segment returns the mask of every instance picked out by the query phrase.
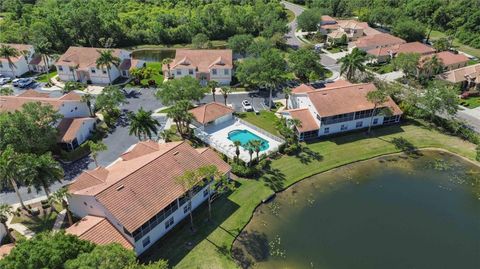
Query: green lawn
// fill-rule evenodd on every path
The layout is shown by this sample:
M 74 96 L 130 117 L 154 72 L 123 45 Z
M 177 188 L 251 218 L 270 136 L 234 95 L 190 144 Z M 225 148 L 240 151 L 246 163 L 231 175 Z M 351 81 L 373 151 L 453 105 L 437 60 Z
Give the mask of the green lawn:
M 465 107 L 470 108 L 475 108 L 480 106 L 480 97 L 469 97 L 465 99 L 461 99 L 460 104 Z
M 275 114 L 269 111 L 260 111 L 258 115 L 253 112 L 248 112 L 238 113 L 238 117 L 265 130 L 270 133 L 274 135 L 280 136 L 280 135 L 275 126 L 279 119 Z
M 146 261 L 162 258 L 170 260 L 170 265 L 176 268 L 237 268 L 231 257 L 231 248 L 233 241 L 250 219 L 252 212 L 261 201 L 273 193 L 273 190 L 281 190 L 300 180 L 318 173 L 353 162 L 364 160 L 383 155 L 400 152 L 406 149 L 425 148 L 441 148 L 474 160 L 475 156 L 475 146 L 456 137 L 445 135 L 418 124 L 411 123 L 398 126 L 392 126 L 376 129 L 369 137 L 363 132 L 349 134 L 306 145 L 302 153 L 297 156 L 284 156 L 272 162 L 272 170 L 265 176 L 256 180 L 240 179 L 238 188 L 227 196 L 219 199 L 213 205 L 214 220 L 210 222 L 205 221 L 207 214 L 206 208 L 197 210 L 194 216 L 197 230 L 194 234 L 189 230 L 187 221 L 180 225 L 152 248 L 142 259 Z
M 45 209 L 45 214 L 42 212 L 44 211 L 40 206 L 40 210 L 42 213 L 38 216 L 25 216 L 27 215 L 15 216 L 13 217 L 11 223 L 20 223 L 24 225 L 28 228 L 35 233 L 41 233 L 39 232 L 49 231 L 53 228 L 57 215 L 57 213 L 49 208 Z M 57 208 L 61 208 L 58 205 Z
M 148 81 L 152 79 L 155 80 L 157 85 L 158 85 L 162 84 L 164 79 L 162 69 L 162 64 L 159 62 L 148 62 L 147 61 L 146 66 L 151 68 L 153 69 L 155 74 L 151 77 L 143 80 L 140 82 L 143 84 L 148 85 Z
M 480 49 L 476 49 L 466 45 L 462 44 L 458 39 L 454 39 L 453 44 L 453 46 L 457 48 L 459 50 L 476 57 L 479 58 L 480 58 Z M 430 38 L 433 42 L 434 41 L 443 37 L 448 37 L 442 32 L 437 31 L 433 30 L 430 36 Z
M 43 82 L 47 83 L 49 79 L 57 75 L 57 71 L 52 71 L 52 73 L 51 71 L 47 77 L 47 74 L 46 73 L 42 74 L 43 75 L 38 76 L 37 81 L 39 82 Z
M 383 74 L 388 73 L 395 71 L 395 69 L 393 63 L 383 63 L 385 64 L 371 65 L 367 65 L 366 67 L 367 69 L 377 73 L 379 74 Z

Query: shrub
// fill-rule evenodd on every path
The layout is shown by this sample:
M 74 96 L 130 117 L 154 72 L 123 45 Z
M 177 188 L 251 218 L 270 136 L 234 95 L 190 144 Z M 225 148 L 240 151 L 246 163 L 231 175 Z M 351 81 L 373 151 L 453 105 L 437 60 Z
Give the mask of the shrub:
M 293 143 L 289 145 L 284 149 L 286 150 L 284 150 L 287 155 L 293 155 L 299 152 L 301 148 L 301 146 L 297 143 Z
M 232 169 L 232 173 L 240 177 L 250 178 L 255 176 L 259 174 L 259 172 L 257 168 L 257 166 L 247 166 L 243 164 L 239 163 L 234 163 L 231 165 Z

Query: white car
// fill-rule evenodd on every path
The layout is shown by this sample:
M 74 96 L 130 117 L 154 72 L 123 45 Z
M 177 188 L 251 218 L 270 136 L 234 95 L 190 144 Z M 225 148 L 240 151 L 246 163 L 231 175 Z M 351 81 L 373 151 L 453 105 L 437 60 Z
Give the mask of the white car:
M 3 77 L 1 78 L 0 79 L 0 85 L 4 85 L 11 81 L 12 80 L 8 77 Z
M 12 82 L 13 86 L 17 87 L 24 88 L 34 83 L 34 80 L 30 78 L 21 78 L 19 79 L 14 79 Z
M 252 111 L 254 111 L 253 107 L 249 101 L 247 100 L 243 100 L 242 103 L 243 110 L 247 112 Z

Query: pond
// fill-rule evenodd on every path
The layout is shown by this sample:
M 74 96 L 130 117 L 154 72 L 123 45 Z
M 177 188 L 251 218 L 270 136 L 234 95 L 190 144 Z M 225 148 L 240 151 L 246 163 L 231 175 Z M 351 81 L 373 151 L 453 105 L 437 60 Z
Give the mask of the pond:
M 234 243 L 232 251 L 234 257 L 242 267 L 267 268 L 316 268 L 339 269 L 364 268 L 458 268 L 467 269 L 480 268 L 480 168 L 457 157 L 449 154 L 427 151 L 414 156 L 395 155 L 349 165 L 305 179 L 279 194 L 271 201 L 258 207 L 249 223 Z
M 175 56 L 175 49 L 140 49 L 132 52 L 132 56 L 133 58 L 143 60 L 149 62 L 161 62 L 163 59 L 168 58 L 172 58 L 172 60 Z

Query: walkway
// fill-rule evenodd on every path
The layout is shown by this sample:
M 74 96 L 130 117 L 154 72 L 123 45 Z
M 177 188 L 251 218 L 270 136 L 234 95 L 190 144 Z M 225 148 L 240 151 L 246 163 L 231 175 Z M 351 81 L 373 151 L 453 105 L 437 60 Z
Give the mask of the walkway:
M 54 232 L 58 232 L 62 227 L 66 216 L 66 211 L 65 209 L 61 211 L 60 210 L 59 214 L 58 214 L 53 227 L 52 229 Z

